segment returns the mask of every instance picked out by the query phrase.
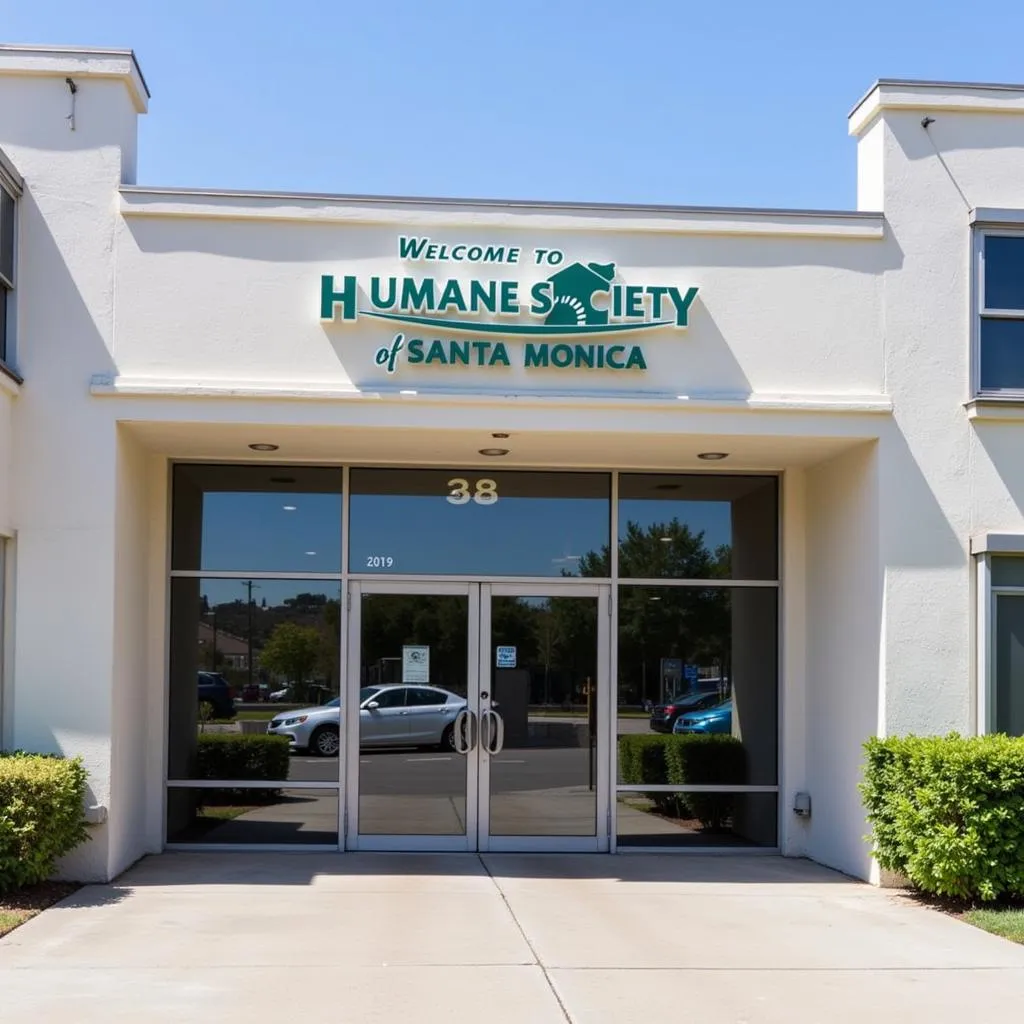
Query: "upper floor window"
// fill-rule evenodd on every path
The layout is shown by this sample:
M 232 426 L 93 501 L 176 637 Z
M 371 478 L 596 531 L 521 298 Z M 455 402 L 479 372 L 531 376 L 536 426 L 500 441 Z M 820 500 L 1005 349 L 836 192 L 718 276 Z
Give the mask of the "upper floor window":
M 16 206 L 14 196 L 0 184 L 0 362 L 8 363 L 12 354 L 12 331 L 15 276 L 15 214 Z
M 978 311 L 976 377 L 979 392 L 989 394 L 1010 394 L 1024 396 L 1024 233 L 980 232 L 978 238 L 979 245 L 978 276 Z

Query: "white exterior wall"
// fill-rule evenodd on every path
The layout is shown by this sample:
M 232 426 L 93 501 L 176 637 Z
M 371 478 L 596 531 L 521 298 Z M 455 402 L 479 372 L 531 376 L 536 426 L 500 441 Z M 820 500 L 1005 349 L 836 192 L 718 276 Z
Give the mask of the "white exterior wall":
M 12 502 L 11 471 L 14 444 L 13 435 L 13 407 L 16 399 L 13 393 L 17 388 L 13 385 L 9 388 L 0 382 L 0 535 L 9 535 L 12 531 Z
M 887 733 L 969 731 L 974 728 L 972 591 L 969 538 L 984 529 L 1011 533 L 1024 531 L 1024 472 L 1019 455 L 1023 439 L 1018 424 L 969 417 L 971 349 L 971 208 L 1024 208 L 1024 90 L 883 85 L 869 96 L 851 118 L 851 130 L 862 132 L 858 156 L 867 196 L 881 195 L 888 228 L 889 269 L 884 274 L 885 379 L 893 403 L 895 431 L 891 443 L 880 446 L 881 552 L 885 569 L 884 728 Z M 926 115 L 934 120 L 926 130 L 921 122 Z M 1013 412 L 1004 406 L 995 417 Z
M 12 731 L 17 745 L 83 755 L 91 773 L 91 800 L 109 809 L 109 822 L 63 867 L 80 878 L 108 877 L 162 842 L 166 651 L 167 461 L 173 458 L 243 459 L 254 440 L 281 443 L 274 461 L 471 464 L 492 429 L 514 433 L 510 467 L 705 469 L 699 451 L 728 450 L 726 469 L 783 473 L 780 847 L 866 877 L 872 872 L 857 786 L 863 741 L 871 734 L 974 728 L 969 537 L 980 530 L 1024 531 L 1024 479 L 1019 424 L 964 408 L 969 396 L 970 207 L 1024 207 L 1024 112 L 1011 92 L 884 86 L 857 110 L 859 215 L 539 206 L 173 192 L 119 187 L 134 180 L 136 116 L 146 106 L 137 71 L 125 55 L 14 54 L 0 48 L 0 143 L 26 179 L 21 214 L 18 368 L 27 381 L 16 399 L 0 388 L 0 526 L 18 533 Z M 368 319 L 323 325 L 318 318 L 321 273 L 544 278 L 529 262 L 510 268 L 401 263 L 397 258 L 398 235 L 564 249 L 568 261 L 614 261 L 624 281 L 700 287 L 687 331 L 657 330 L 638 338 L 650 362 L 647 374 L 594 371 L 409 367 L 390 378 L 373 359 L 396 330 Z M 75 132 L 68 131 L 66 73 L 79 81 Z M 812 794 L 813 816 L 801 821 L 789 811 L 797 791 Z M 936 119 L 926 134 L 919 121 L 928 109 Z
M 25 179 L 19 214 L 18 319 L 18 370 L 27 381 L 17 401 L 11 488 L 17 540 L 17 577 L 15 601 L 13 742 L 26 749 L 81 755 L 90 774 L 89 801 L 110 808 L 115 654 L 114 637 L 117 467 L 117 432 L 114 419 L 91 400 L 82 382 L 112 362 L 116 188 L 134 173 L 136 107 L 121 79 L 90 76 L 90 63 L 31 51 L 0 53 L 0 145 Z M 61 870 L 84 880 L 110 876 L 110 824 L 93 827 L 91 840 L 70 856 Z M 79 87 L 75 131 L 68 130 L 69 94 L 64 77 L 74 75 Z

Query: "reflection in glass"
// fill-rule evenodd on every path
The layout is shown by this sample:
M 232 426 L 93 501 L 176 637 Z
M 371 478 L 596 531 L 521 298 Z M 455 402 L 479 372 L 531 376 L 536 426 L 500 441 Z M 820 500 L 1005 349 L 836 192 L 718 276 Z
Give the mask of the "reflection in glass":
M 996 596 L 995 635 L 995 660 L 994 731 L 1014 736 L 1024 736 L 1024 595 L 1012 595 L 1002 594 Z
M 466 829 L 466 756 L 455 751 L 453 737 L 457 716 L 466 705 L 468 674 L 468 597 L 462 596 L 368 594 L 361 597 L 360 694 L 359 832 L 365 834 L 465 835 Z
M 1017 390 L 1024 389 L 1024 319 L 1004 319 L 981 317 L 980 357 L 980 386 L 986 390 L 1012 389 Z
M 199 570 L 258 572 L 341 572 L 342 470 L 288 466 L 179 465 L 175 466 L 173 486 L 172 569 Z
M 168 843 L 261 844 L 338 845 L 338 792 L 328 789 L 281 788 L 277 789 L 240 789 L 179 788 L 168 788 Z
M 737 847 L 750 846 L 773 847 L 777 846 L 777 793 L 620 793 L 617 798 L 617 842 L 619 847 Z
M 597 668 L 598 599 L 591 597 L 495 597 L 491 598 L 491 659 L 494 693 L 493 708 L 504 718 L 504 747 L 490 762 L 490 834 L 495 835 L 542 835 L 593 836 L 596 832 L 597 709 L 599 702 Z
M 352 469 L 350 477 L 350 569 L 355 573 L 521 576 L 553 577 L 609 574 L 607 554 L 610 531 L 610 479 L 609 474 L 514 472 L 485 469 L 415 470 Z M 586 569 L 580 568 L 589 552 L 591 560 Z
M 985 258 L 984 304 L 987 310 L 1013 310 L 1024 311 L 1024 236 L 1009 236 L 987 235 L 984 240 Z
M 330 705 L 340 694 L 340 584 L 314 581 L 175 578 L 171 582 L 171 638 L 168 731 L 168 777 L 172 779 L 248 779 L 264 781 L 338 781 L 338 761 L 331 758 L 320 763 L 299 755 L 332 753 L 322 747 L 321 738 L 330 733 L 338 737 L 339 708 Z M 268 743 L 268 731 L 277 737 Z
M 619 479 L 619 573 L 622 578 L 652 579 L 663 578 L 776 580 L 778 573 L 778 541 L 777 482 L 775 477 L 707 475 L 622 474 Z
M 993 556 L 991 560 L 991 586 L 996 587 L 1024 587 L 1024 556 Z
M 775 588 L 619 587 L 618 696 L 618 736 L 663 734 L 735 737 L 744 747 L 746 777 L 686 779 L 690 781 L 774 785 L 777 780 L 777 592 Z M 675 780 L 625 777 L 620 743 L 619 782 L 629 784 Z

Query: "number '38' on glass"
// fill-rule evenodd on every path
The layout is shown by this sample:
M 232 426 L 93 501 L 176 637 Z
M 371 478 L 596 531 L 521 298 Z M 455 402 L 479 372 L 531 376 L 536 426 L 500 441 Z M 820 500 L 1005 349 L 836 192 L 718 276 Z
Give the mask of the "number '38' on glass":
M 446 500 L 452 505 L 465 505 L 471 501 L 480 505 L 494 505 L 498 500 L 497 482 L 490 478 L 481 478 L 471 481 L 464 478 L 452 478 L 447 483 L 449 490 Z

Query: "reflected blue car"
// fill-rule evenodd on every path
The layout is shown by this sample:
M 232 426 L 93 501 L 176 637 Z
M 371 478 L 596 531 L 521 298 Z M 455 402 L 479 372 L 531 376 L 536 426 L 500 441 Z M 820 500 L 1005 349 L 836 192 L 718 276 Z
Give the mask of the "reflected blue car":
M 706 709 L 686 713 L 678 718 L 673 727 L 673 734 L 711 734 L 715 733 L 732 734 L 732 701 L 731 699 Z

